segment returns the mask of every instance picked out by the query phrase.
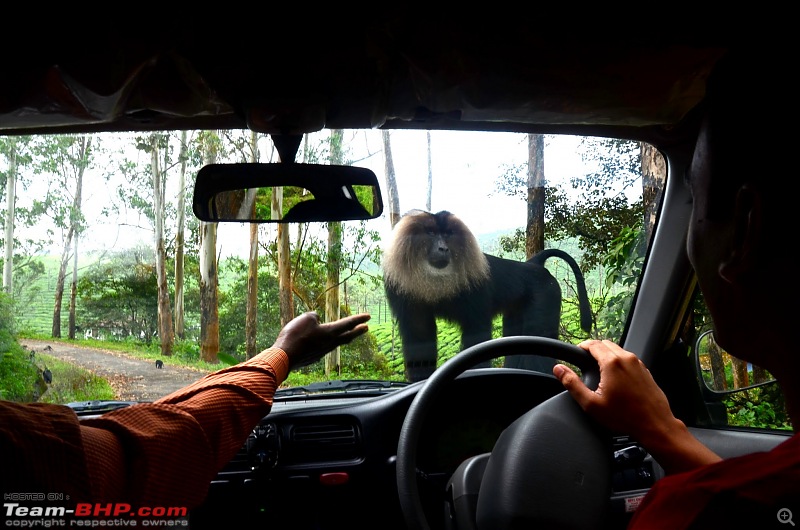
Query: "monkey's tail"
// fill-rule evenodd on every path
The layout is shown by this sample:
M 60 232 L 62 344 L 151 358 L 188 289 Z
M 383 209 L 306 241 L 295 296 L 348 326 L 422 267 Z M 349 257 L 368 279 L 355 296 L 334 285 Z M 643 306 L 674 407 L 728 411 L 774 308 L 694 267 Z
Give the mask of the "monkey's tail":
M 586 332 L 591 332 L 592 326 L 592 314 L 583 274 L 574 258 L 564 251 L 559 249 L 549 248 L 541 251 L 531 257 L 528 261 L 543 266 L 547 260 L 552 257 L 556 257 L 565 261 L 571 268 L 575 276 L 578 295 L 581 328 Z

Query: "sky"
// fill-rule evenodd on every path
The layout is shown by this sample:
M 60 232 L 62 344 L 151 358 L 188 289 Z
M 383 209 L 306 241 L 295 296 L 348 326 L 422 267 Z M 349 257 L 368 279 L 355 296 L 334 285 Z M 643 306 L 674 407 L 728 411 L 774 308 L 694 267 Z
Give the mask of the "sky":
M 505 164 L 519 164 L 527 160 L 527 135 L 511 134 L 434 131 L 431 136 L 433 185 L 431 211 L 447 210 L 461 218 L 477 236 L 524 227 L 528 208 L 523 200 L 494 194 L 494 179 L 501 174 Z M 397 177 L 401 213 L 414 209 L 425 209 L 427 180 L 427 138 L 423 131 L 393 131 L 391 137 L 393 160 Z M 545 150 L 545 176 L 554 183 L 585 172 L 586 168 L 577 153 L 578 137 L 548 137 Z M 385 209 L 383 217 L 372 222 L 371 227 L 379 230 L 384 240 L 390 235 L 391 228 L 388 218 L 388 198 L 384 185 L 384 162 L 381 139 L 379 133 L 362 145 L 363 152 L 378 153 L 370 158 L 360 159 L 354 164 L 372 169 L 381 183 Z M 239 223 L 220 225 L 222 252 L 226 253 L 226 244 L 237 255 L 246 256 L 249 234 Z
M 503 173 L 505 165 L 524 163 L 527 158 L 527 138 L 525 134 L 433 131 L 431 135 L 433 185 L 431 210 L 448 210 L 460 217 L 477 236 L 525 226 L 526 206 L 522 199 L 492 194 L 495 178 Z M 85 214 L 90 221 L 91 231 L 80 242 L 81 251 L 100 250 L 111 247 L 117 250 L 141 244 L 152 244 L 153 233 L 148 220 L 133 212 L 127 212 L 127 217 L 104 219 L 99 215 L 116 194 L 121 181 L 108 182 L 95 175 L 86 180 L 83 205 Z M 391 141 L 401 212 L 425 207 L 428 168 L 426 134 L 422 131 L 392 131 Z M 577 152 L 578 137 L 548 137 L 545 149 L 545 175 L 549 183 L 568 181 L 569 177 L 587 172 Z M 384 186 L 384 161 L 380 131 L 370 131 L 370 135 L 353 138 L 350 155 L 358 165 L 371 168 Z M 247 255 L 249 232 L 241 223 L 220 223 L 218 235 L 218 248 L 222 255 Z M 383 217 L 370 222 L 370 227 L 381 232 L 382 237 L 387 237 L 391 231 L 386 208 Z M 178 192 L 174 172 L 170 177 L 172 197 Z M 25 204 L 24 192 L 18 190 L 18 204 Z M 385 204 L 388 199 L 386 191 L 382 189 Z

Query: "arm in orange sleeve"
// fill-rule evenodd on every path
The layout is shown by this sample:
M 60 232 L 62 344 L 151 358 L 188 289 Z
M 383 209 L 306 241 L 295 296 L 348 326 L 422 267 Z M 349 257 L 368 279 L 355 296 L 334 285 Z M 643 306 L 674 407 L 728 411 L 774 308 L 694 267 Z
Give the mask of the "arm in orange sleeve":
M 289 374 L 289 358 L 280 348 L 269 348 L 248 361 L 210 374 L 190 385 L 152 403 L 135 405 L 105 414 L 100 417 L 82 422 L 81 435 L 85 449 L 87 468 L 93 500 L 100 502 L 124 502 L 141 505 L 154 504 L 192 507 L 201 503 L 206 496 L 209 483 L 242 446 L 253 428 L 270 411 L 274 394 L 278 386 Z

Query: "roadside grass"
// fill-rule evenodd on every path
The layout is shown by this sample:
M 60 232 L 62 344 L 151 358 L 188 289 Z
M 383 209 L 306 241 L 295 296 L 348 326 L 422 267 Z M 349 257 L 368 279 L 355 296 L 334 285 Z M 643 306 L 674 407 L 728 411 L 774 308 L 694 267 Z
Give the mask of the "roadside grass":
M 84 369 L 46 354 L 37 353 L 33 356 L 16 343 L 9 351 L 3 353 L 0 362 L 0 398 L 17 402 L 28 402 L 65 403 L 95 399 L 115 399 L 115 393 L 108 381 Z M 46 368 L 52 372 L 52 383 L 47 386 L 41 374 Z
M 30 360 L 28 352 L 14 342 L 5 352 L 0 354 L 0 399 L 17 402 L 28 402 L 37 400 L 41 390 L 41 385 L 38 381 L 36 365 Z
M 96 375 L 89 371 L 49 355 L 37 353 L 36 356 L 38 360 L 37 364 L 45 366 L 52 372 L 52 382 L 40 398 L 40 402 L 63 404 L 78 401 L 113 399 L 117 398 L 114 390 L 106 379 Z

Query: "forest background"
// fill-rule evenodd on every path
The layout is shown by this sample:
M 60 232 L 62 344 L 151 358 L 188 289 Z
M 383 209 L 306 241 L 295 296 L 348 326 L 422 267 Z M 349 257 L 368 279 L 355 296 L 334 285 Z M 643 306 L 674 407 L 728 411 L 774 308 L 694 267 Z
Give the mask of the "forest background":
M 404 158 L 392 157 L 393 144 L 410 140 L 400 132 L 332 131 L 306 137 L 301 148 L 300 162 L 371 165 L 383 178 L 386 213 L 378 222 L 316 223 L 297 225 L 219 225 L 198 222 L 191 213 L 192 176 L 202 164 L 225 161 L 277 161 L 270 138 L 243 131 L 187 131 L 168 134 L 0 138 L 4 200 L 4 287 L 12 307 L 13 334 L 136 342 L 155 347 L 163 357 L 179 355 L 208 363 L 238 362 L 272 343 L 279 329 L 297 313 L 314 309 L 327 321 L 348 313 L 366 311 L 373 315 L 369 336 L 327 356 L 324 362 L 305 371 L 308 378 L 368 377 L 403 378 L 399 339 L 384 301 L 380 269 L 380 244 L 403 211 L 413 208 L 451 209 L 477 231 L 484 252 L 522 260 L 548 245 L 562 247 L 582 262 L 595 310 L 595 336 L 619 336 L 626 300 L 634 283 L 655 198 L 649 194 L 658 174 L 657 158 L 636 142 L 570 138 L 567 147 L 583 165 L 580 171 L 560 175 L 561 187 L 550 186 L 544 177 L 545 143 L 551 150 L 562 138 L 518 134 L 503 138 L 518 154 L 499 154 L 509 162 L 486 167 L 456 168 L 459 177 L 506 201 L 507 206 L 489 211 L 480 204 L 432 200 L 444 179 L 432 163 L 438 133 L 416 133 L 416 157 L 423 167 L 413 170 L 428 181 L 414 186 L 402 175 Z M 586 336 L 578 328 L 574 300 L 574 280 L 564 263 L 552 264 L 565 294 L 562 339 L 576 341 Z M 443 323 L 440 327 L 440 363 L 458 351 L 458 330 Z M 462 149 L 498 150 L 492 145 L 470 146 L 474 138 L 463 135 L 457 139 Z M 414 190 L 420 196 L 400 202 L 396 174 L 403 176 L 401 190 Z M 100 187 L 113 191 L 101 200 Z M 469 172 L 480 172 L 481 178 L 469 179 Z M 452 189 L 443 196 L 458 199 Z M 505 228 L 495 224 L 505 218 Z

